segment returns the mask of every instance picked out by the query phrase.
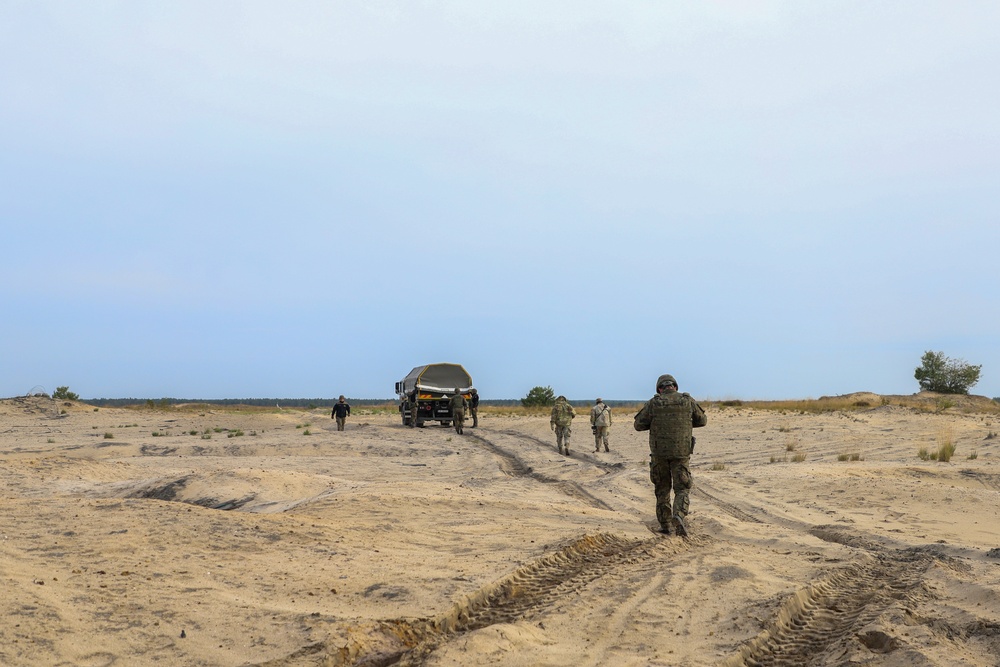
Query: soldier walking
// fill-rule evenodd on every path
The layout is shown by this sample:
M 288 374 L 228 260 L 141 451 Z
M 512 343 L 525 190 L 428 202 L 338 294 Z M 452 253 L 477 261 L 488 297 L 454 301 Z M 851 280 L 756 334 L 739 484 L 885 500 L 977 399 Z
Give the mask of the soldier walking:
M 550 422 L 551 429 L 555 432 L 559 453 L 569 456 L 570 452 L 569 446 L 571 433 L 571 421 L 575 417 L 575 413 L 565 396 L 561 395 L 557 398 L 551 411 Z
M 338 401 L 334 406 L 332 410 L 331 417 L 335 419 L 337 431 L 344 431 L 345 429 L 346 417 L 350 415 L 350 405 L 346 403 L 345 396 L 340 395 Z
M 411 428 L 417 427 L 418 401 L 418 391 L 416 387 L 410 393 L 407 398 L 407 400 L 410 412 L 410 420 L 409 424 Z
M 598 397 L 591 411 L 590 419 L 595 439 L 595 453 L 600 452 L 601 444 L 603 443 L 605 452 L 610 452 L 608 436 L 612 420 L 610 407 L 606 405 L 600 397 Z
M 471 388 L 471 395 L 469 401 L 469 410 L 473 421 L 472 428 L 478 428 L 478 410 L 480 398 L 476 388 Z
M 692 428 L 706 426 L 707 417 L 704 411 L 688 393 L 679 393 L 676 380 L 670 375 L 662 375 L 657 379 L 655 396 L 646 402 L 634 419 L 635 431 L 649 431 L 650 463 L 650 479 L 654 486 L 656 501 L 656 515 L 662 533 L 669 534 L 672 527 L 676 534 L 682 537 L 688 535 L 684 521 L 689 509 L 689 494 L 692 483 L 689 461 L 694 445 Z M 675 494 L 671 508 L 670 496 L 671 488 Z
M 462 435 L 464 426 L 465 412 L 468 405 L 468 401 L 461 392 L 459 388 L 455 388 L 455 394 L 449 399 L 449 406 L 454 427 L 458 435 Z

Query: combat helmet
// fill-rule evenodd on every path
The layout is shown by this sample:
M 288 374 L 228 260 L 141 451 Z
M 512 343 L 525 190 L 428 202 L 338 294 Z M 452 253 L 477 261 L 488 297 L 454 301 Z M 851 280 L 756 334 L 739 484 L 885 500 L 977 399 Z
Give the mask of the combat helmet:
M 669 385 L 678 386 L 676 381 L 673 375 L 665 374 L 658 377 L 656 384 L 656 390 L 659 391 L 663 387 Z

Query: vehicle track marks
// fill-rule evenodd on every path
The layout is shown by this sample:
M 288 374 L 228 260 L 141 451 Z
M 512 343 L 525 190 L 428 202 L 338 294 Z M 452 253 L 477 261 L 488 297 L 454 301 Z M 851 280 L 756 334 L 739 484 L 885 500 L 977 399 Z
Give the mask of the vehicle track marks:
M 697 485 L 692 488 L 692 494 L 699 497 L 705 498 L 714 504 L 727 514 L 740 521 L 748 523 L 764 523 L 764 521 L 741 509 L 735 505 L 722 500 L 704 490 L 701 485 Z
M 581 485 L 573 481 L 559 479 L 536 471 L 514 454 L 482 436 L 477 434 L 470 434 L 470 438 L 480 442 L 499 459 L 501 469 L 505 474 L 516 477 L 527 477 L 543 483 L 552 485 L 566 495 L 583 501 L 593 507 L 608 510 L 614 510 L 611 506 L 584 489 Z M 528 436 L 518 436 L 533 440 L 538 440 Z
M 865 644 L 865 638 L 858 633 L 892 605 L 915 600 L 922 591 L 922 581 L 929 567 L 940 556 L 928 550 L 916 548 L 889 552 L 863 553 L 859 562 L 837 570 L 797 592 L 787 600 L 766 629 L 739 648 L 737 653 L 722 663 L 722 667 L 771 667 L 831 664 L 857 640 Z
M 510 623 L 538 615 L 558 601 L 583 588 L 593 581 L 622 566 L 668 557 L 697 548 L 701 548 L 710 541 L 706 536 L 683 540 L 656 538 L 633 540 L 605 533 L 585 536 L 551 554 L 546 555 L 516 570 L 509 575 L 466 596 L 438 617 L 413 620 L 397 619 L 362 624 L 347 629 L 347 642 L 341 646 L 327 646 L 319 663 L 333 667 L 379 666 L 416 667 L 425 663 L 427 659 L 441 644 L 457 635 L 501 623 Z M 298 653 L 278 660 L 262 663 L 261 667 L 290 667 L 301 657 Z

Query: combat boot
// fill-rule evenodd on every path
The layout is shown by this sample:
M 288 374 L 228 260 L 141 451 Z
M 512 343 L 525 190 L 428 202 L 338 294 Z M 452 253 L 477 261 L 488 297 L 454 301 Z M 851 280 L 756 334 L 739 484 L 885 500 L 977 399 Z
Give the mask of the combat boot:
M 688 534 L 687 530 L 682 517 L 679 515 L 673 515 L 672 520 L 673 525 L 677 536 L 686 538 Z

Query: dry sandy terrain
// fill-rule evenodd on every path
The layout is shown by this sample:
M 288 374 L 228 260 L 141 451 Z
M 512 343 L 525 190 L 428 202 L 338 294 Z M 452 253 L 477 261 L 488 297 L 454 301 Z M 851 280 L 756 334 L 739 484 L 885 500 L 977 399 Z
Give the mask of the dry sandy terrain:
M 992 414 L 933 413 L 892 405 L 818 415 L 710 405 L 708 426 L 699 430 L 688 540 L 653 534 L 653 494 L 647 475 L 647 435 L 632 431 L 631 414 L 616 410 L 611 453 L 594 454 L 587 417 L 577 416 L 571 457 L 558 456 L 546 417 L 483 416 L 480 429 L 404 428 L 396 416 L 356 414 L 338 434 L 327 412 L 114 409 L 25 398 L 0 401 L 0 615 L 0 665 L 431 665 L 968 665 L 996 667 L 1000 660 L 1000 418 Z M 944 438 L 958 443 L 949 463 L 918 459 L 918 448 L 936 449 Z M 854 453 L 863 460 L 839 461 L 837 455 Z

